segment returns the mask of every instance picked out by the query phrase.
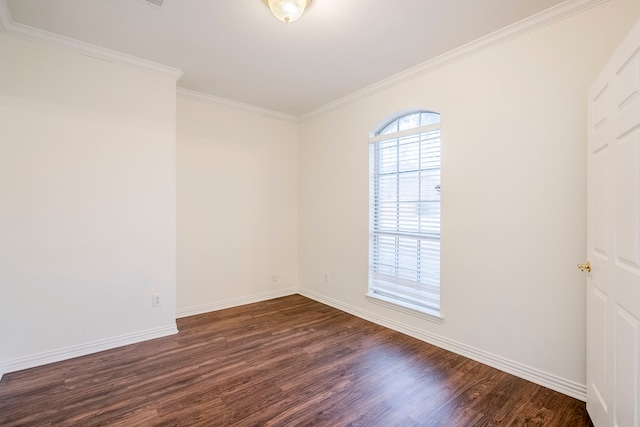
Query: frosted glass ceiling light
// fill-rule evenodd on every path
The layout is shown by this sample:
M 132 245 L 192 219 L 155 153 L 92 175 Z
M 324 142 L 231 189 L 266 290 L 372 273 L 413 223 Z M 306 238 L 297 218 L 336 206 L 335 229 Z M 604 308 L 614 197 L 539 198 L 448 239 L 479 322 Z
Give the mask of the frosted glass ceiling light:
M 263 0 L 267 5 L 275 17 L 282 21 L 287 23 L 295 21 L 299 18 L 310 4 L 312 0 Z

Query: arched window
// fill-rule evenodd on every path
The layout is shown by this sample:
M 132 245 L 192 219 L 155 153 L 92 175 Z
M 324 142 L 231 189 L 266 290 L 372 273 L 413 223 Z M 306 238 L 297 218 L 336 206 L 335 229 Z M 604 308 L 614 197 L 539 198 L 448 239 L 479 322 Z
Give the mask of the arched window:
M 370 172 L 369 179 L 370 187 L 369 296 L 382 301 L 440 317 L 440 142 L 440 114 L 428 111 L 415 111 L 398 115 L 381 125 L 370 139 Z

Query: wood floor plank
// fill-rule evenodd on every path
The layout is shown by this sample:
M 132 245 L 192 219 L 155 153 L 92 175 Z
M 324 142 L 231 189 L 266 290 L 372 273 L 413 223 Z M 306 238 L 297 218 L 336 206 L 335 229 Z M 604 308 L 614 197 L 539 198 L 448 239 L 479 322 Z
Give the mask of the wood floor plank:
M 0 426 L 290 426 L 411 426 L 558 426 L 591 427 L 584 403 L 431 345 L 296 295 L 177 320 L 180 334 L 6 375 L 0 383 Z

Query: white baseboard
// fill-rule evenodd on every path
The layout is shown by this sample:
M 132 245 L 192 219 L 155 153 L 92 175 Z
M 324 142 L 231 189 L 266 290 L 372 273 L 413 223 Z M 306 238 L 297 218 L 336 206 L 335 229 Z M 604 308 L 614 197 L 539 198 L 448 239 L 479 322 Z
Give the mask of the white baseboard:
M 121 336 L 41 353 L 17 358 L 0 363 L 0 380 L 3 374 L 61 361 L 123 346 L 174 334 L 178 332 L 175 322 L 171 325 Z M 179 318 L 262 301 L 297 294 L 297 287 L 280 290 L 253 295 L 177 310 L 176 315 Z
M 302 288 L 298 288 L 299 294 L 364 319 L 413 337 L 420 340 L 474 360 L 505 372 L 580 400 L 586 402 L 586 385 L 571 381 L 537 369 L 473 347 L 414 327 L 358 308 Z
M 302 288 L 289 288 L 285 289 L 238 298 L 177 310 L 177 318 L 185 317 L 291 295 L 296 293 L 356 316 L 466 357 L 564 394 L 586 402 L 586 385 L 572 381 L 449 339 L 344 303 Z M 0 380 L 3 374 L 86 355 L 177 333 L 177 328 L 174 324 L 163 327 L 56 350 L 6 361 L 0 364 Z
M 254 303 L 291 295 L 298 293 L 298 288 L 288 288 L 285 289 L 257 294 L 241 297 L 185 308 L 176 309 L 176 317 L 181 318 L 206 313 L 223 309 Z
M 8 373 L 61 361 L 91 354 L 127 345 L 167 336 L 178 333 L 176 324 L 174 323 L 166 326 L 133 333 L 120 336 L 55 350 L 17 358 L 3 362 L 0 373 Z

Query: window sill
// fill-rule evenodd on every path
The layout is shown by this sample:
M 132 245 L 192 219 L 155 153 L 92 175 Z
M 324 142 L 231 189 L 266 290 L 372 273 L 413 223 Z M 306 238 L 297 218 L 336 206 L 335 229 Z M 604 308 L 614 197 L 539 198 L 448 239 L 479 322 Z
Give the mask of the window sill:
M 420 307 L 414 306 L 410 304 L 404 304 L 389 298 L 374 294 L 369 293 L 364 295 L 368 301 L 375 304 L 411 315 L 438 324 L 442 324 L 444 320 L 440 313 L 434 310 L 431 310 Z

